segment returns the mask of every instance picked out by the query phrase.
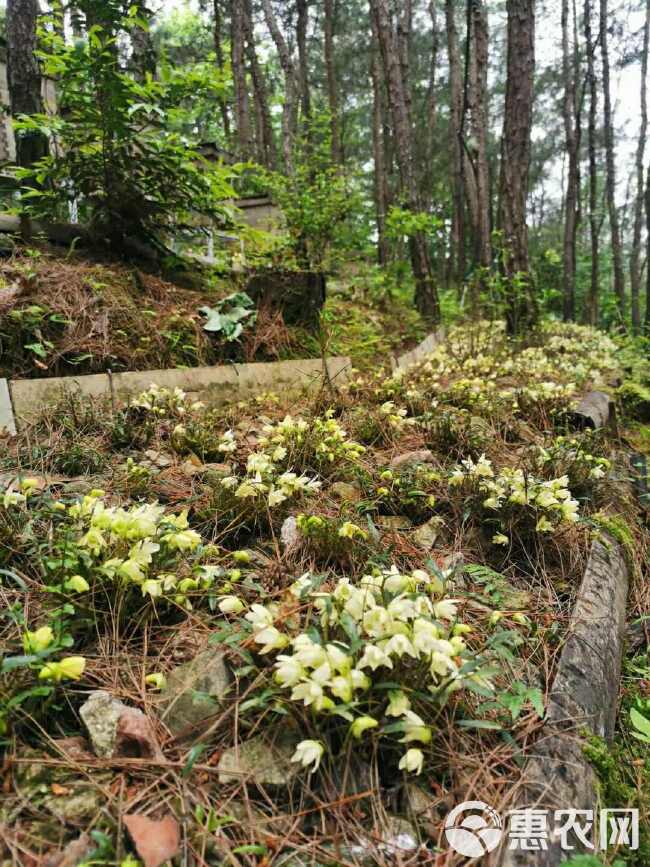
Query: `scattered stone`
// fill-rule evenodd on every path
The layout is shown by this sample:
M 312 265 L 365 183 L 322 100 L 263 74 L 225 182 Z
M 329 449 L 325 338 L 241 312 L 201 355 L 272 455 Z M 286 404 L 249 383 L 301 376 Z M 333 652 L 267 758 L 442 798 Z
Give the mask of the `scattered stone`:
M 402 818 L 394 816 L 388 816 L 386 825 L 382 832 L 382 836 L 378 848 L 387 854 L 395 856 L 401 853 L 412 852 L 419 848 L 419 843 L 417 831 L 410 822 Z
M 225 654 L 217 648 L 202 651 L 193 660 L 178 667 L 167 675 L 165 689 L 161 692 L 160 703 L 162 710 L 161 719 L 175 737 L 185 733 L 191 736 L 199 725 L 217 713 L 219 707 L 230 687 L 232 679 L 225 660 Z
M 104 802 L 104 796 L 99 787 L 90 787 L 86 781 L 80 780 L 73 780 L 69 786 L 60 787 L 66 791 L 75 787 L 69 794 L 49 794 L 44 797 L 42 804 L 52 815 L 60 821 L 72 824 L 80 824 L 97 813 L 101 808 Z
M 153 820 L 145 816 L 133 814 L 123 816 L 123 822 L 129 833 L 139 856 L 142 860 L 145 867 L 158 867 L 175 856 L 180 851 L 180 828 L 178 823 L 172 815 L 165 816 L 162 820 Z
M 281 533 L 280 531 L 281 540 L 285 547 L 289 549 L 299 543 L 301 536 L 297 526 L 296 518 L 291 516 L 286 518 L 281 527 Z
M 77 839 L 72 841 L 61 851 L 48 856 L 41 867 L 76 867 L 86 860 L 89 855 L 96 848 L 96 844 L 87 833 L 83 833 Z
M 180 465 L 179 470 L 185 475 L 191 477 L 195 476 L 203 471 L 203 467 L 194 463 L 190 460 L 186 460 Z
M 399 455 L 393 458 L 390 463 L 391 470 L 415 465 L 423 463 L 433 463 L 435 459 L 433 453 L 428 449 L 421 449 Z
M 221 755 L 218 766 L 220 784 L 239 782 L 246 779 L 261 787 L 269 786 L 282 787 L 289 785 L 301 771 L 301 766 L 291 761 L 300 737 L 296 732 L 284 730 L 277 733 L 272 741 L 264 735 L 260 735 L 227 750 Z
M 434 516 L 414 531 L 412 535 L 413 541 L 425 550 L 431 550 L 440 536 L 445 524 L 444 520 L 438 516 Z
M 375 519 L 375 523 L 382 529 L 388 532 L 395 532 L 409 529 L 413 526 L 411 520 L 405 516 L 380 516 Z
M 87 699 L 80 709 L 80 715 L 88 731 L 91 744 L 96 755 L 100 757 L 110 757 L 114 756 L 118 721 L 126 706 L 122 702 L 103 690 L 92 691 Z
M 403 790 L 403 801 L 404 811 L 412 821 L 430 837 L 437 837 L 437 823 L 433 820 L 438 818 L 434 813 L 432 796 L 426 792 L 419 786 L 413 783 L 405 783 Z
M 83 761 L 94 757 L 87 739 L 82 736 L 72 736 L 64 738 L 56 739 L 52 742 L 52 746 L 65 758 L 71 761 Z
M 157 450 L 149 449 L 144 452 L 145 456 L 157 467 L 162 469 L 171 466 L 174 462 L 174 458 Z
M 105 691 L 93 691 L 80 709 L 80 713 L 88 732 L 96 756 L 109 758 L 118 755 L 128 757 L 138 757 L 159 760 L 163 758 L 150 721 L 139 709 L 128 706 Z
M 208 485 L 215 487 L 220 483 L 221 479 L 225 478 L 233 474 L 233 468 L 231 464 L 227 463 L 205 463 L 201 469 L 204 481 Z
M 361 491 L 358 483 L 349 483 L 340 481 L 332 484 L 330 491 L 333 496 L 342 501 L 357 502 L 361 499 Z

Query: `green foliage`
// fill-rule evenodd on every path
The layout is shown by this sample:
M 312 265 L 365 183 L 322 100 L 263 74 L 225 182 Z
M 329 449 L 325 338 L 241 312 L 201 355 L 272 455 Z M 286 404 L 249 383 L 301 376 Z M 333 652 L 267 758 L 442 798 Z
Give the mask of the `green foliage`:
M 212 307 L 206 306 L 201 307 L 200 312 L 206 317 L 206 321 L 203 325 L 204 330 L 211 333 L 217 334 L 227 342 L 235 341 L 242 333 L 245 327 L 253 326 L 257 316 L 252 299 L 244 291 L 230 294 Z
M 91 232 L 100 239 L 107 239 L 119 250 L 125 239 L 145 239 L 160 246 L 162 235 L 188 219 L 191 211 L 217 218 L 224 217 L 219 201 L 234 195 L 229 183 L 231 171 L 207 163 L 195 148 L 196 140 L 181 131 L 183 113 L 197 96 L 222 89 L 216 70 L 211 73 L 164 69 L 160 80 L 136 81 L 120 64 L 119 40 L 136 26 L 147 26 L 130 12 L 124 16 L 114 3 L 103 7 L 102 25 L 90 26 L 86 41 L 67 46 L 59 34 L 43 29 L 41 58 L 46 74 L 56 77 L 60 114 L 22 117 L 16 126 L 22 133 L 38 131 L 52 138 L 51 152 L 33 167 L 19 170 L 18 175 L 36 187 L 22 195 L 21 205 L 35 215 L 58 216 L 64 203 L 78 200 Z

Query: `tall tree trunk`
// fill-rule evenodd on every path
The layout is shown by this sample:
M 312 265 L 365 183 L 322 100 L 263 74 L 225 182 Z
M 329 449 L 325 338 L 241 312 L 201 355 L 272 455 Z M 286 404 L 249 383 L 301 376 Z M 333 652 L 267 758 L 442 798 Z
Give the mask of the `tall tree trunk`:
M 258 132 L 258 158 L 261 164 L 271 168 L 275 167 L 276 155 L 265 75 L 258 60 L 255 43 L 252 6 L 251 0 L 244 0 L 245 10 L 244 30 L 246 50 L 252 80 Z
M 324 0 L 324 56 L 326 71 L 328 99 L 330 118 L 331 150 L 333 164 L 341 164 L 343 159 L 338 101 L 338 90 L 334 60 L 334 31 L 338 4 L 333 0 Z
M 287 173 L 293 173 L 293 147 L 295 135 L 296 77 L 293 59 L 286 41 L 275 16 L 270 0 L 261 0 L 266 23 L 276 47 L 285 79 L 285 83 L 282 125 L 283 152 Z
M 486 4 L 481 0 L 468 0 L 470 7 L 471 33 L 471 53 L 470 76 L 468 92 L 469 126 L 471 142 L 471 157 L 470 164 L 473 175 L 475 194 L 475 258 L 480 266 L 489 267 L 492 259 L 489 193 L 489 171 L 487 153 L 488 112 L 487 97 L 488 51 L 488 13 Z
M 597 138 L 597 130 L 596 126 L 598 93 L 595 69 L 595 54 L 596 48 L 591 25 L 593 14 L 592 0 L 584 0 L 584 22 L 587 64 L 587 86 L 589 93 L 588 141 L 589 181 L 589 214 L 591 265 L 590 284 L 585 313 L 586 322 L 595 327 L 599 317 L 599 239 L 600 229 L 598 217 L 598 191 Z
M 517 333 L 535 323 L 537 316 L 537 306 L 529 267 L 526 204 L 530 158 L 535 57 L 534 48 L 535 18 L 535 0 L 507 0 L 507 74 L 503 131 L 500 182 L 500 226 L 506 248 L 504 260 L 507 289 L 507 322 L 510 333 Z
M 223 23 L 222 0 L 214 0 L 213 5 L 214 24 L 213 27 L 213 41 L 215 52 L 216 64 L 220 72 L 223 72 L 225 65 L 225 60 L 223 50 L 223 41 L 222 37 L 223 29 Z M 225 137 L 228 141 L 230 137 L 230 118 L 227 101 L 224 96 L 219 96 L 219 105 Z
M 644 333 L 650 337 L 650 164 L 647 169 L 645 192 L 646 239 L 646 307 L 644 325 Z
M 253 146 L 250 120 L 249 97 L 245 61 L 245 23 L 246 13 L 245 0 L 231 0 L 231 55 L 234 89 L 237 148 L 239 156 L 245 160 L 253 157 Z
M 564 91 L 563 106 L 563 117 L 568 163 L 563 244 L 563 317 L 566 322 L 575 320 L 576 241 L 579 218 L 579 205 L 580 127 L 578 93 L 578 70 L 574 61 L 577 51 L 576 45 L 570 51 L 569 40 L 569 0 L 562 0 L 561 18 L 562 38 L 562 67 Z M 573 38 L 577 43 L 577 32 Z
M 36 55 L 37 43 L 37 24 L 39 12 L 38 0 L 8 0 L 6 9 L 7 75 L 11 112 L 13 117 L 37 114 L 43 111 L 40 70 Z M 48 150 L 47 139 L 39 132 L 17 132 L 16 137 L 16 163 L 22 167 L 29 167 L 46 155 Z M 27 240 L 31 234 L 31 224 L 29 218 L 24 215 L 21 219 L 21 231 Z
M 641 236 L 643 220 L 644 194 L 644 155 L 648 121 L 647 110 L 647 87 L 648 53 L 650 38 L 650 0 L 646 0 L 646 12 L 643 37 L 640 102 L 641 120 L 636 155 L 636 181 L 637 187 L 634 208 L 633 238 L 630 259 L 630 278 L 632 329 L 635 334 L 639 332 L 641 322 L 640 299 L 641 270 L 640 266 Z
M 459 283 L 464 279 L 466 267 L 463 173 L 462 122 L 462 83 L 460 55 L 455 17 L 456 0 L 445 0 L 445 15 L 449 71 L 451 141 L 451 159 L 453 175 L 452 214 L 450 249 L 451 277 Z
M 301 111 L 304 121 L 309 122 L 311 115 L 311 98 L 309 82 L 309 74 L 307 44 L 307 35 L 309 12 L 308 0 L 296 0 L 297 16 L 296 34 L 299 60 L 298 69 Z
M 388 204 L 388 177 L 386 159 L 386 143 L 384 138 L 386 130 L 384 111 L 383 85 L 379 42 L 375 17 L 371 13 L 372 37 L 370 52 L 370 68 L 373 92 L 372 139 L 373 144 L 374 180 L 374 192 L 378 240 L 377 247 L 378 261 L 381 266 L 389 262 L 389 246 L 386 238 L 385 227 Z
M 135 77 L 140 81 L 145 81 L 148 75 L 155 77 L 157 64 L 156 50 L 151 36 L 150 29 L 153 13 L 142 0 L 138 0 L 133 6 L 137 7 L 137 17 L 147 24 L 144 26 L 136 26 L 131 31 L 131 39 L 133 55 L 132 61 Z
M 604 104 L 604 131 L 606 170 L 606 191 L 610 225 L 615 294 L 617 299 L 621 326 L 625 327 L 626 304 L 624 276 L 619 219 L 615 198 L 616 192 L 615 148 L 614 141 L 613 116 L 610 87 L 610 71 L 607 33 L 608 23 L 607 19 L 608 13 L 607 0 L 600 0 L 600 25 L 599 36 L 601 49 Z
M 417 213 L 420 209 L 420 200 L 414 168 L 414 149 L 413 132 L 410 121 L 398 45 L 388 0 L 371 0 L 371 11 L 375 16 L 387 86 L 396 146 L 401 189 L 408 209 Z M 440 322 L 440 310 L 427 237 L 424 232 L 416 232 L 409 237 L 409 250 L 415 282 L 415 303 L 420 313 L 435 322 Z
M 438 66 L 439 40 L 438 35 L 438 26 L 435 0 L 430 0 L 428 7 L 432 30 L 431 43 L 431 57 L 429 79 L 426 101 L 426 127 L 425 146 L 426 150 L 421 160 L 424 167 L 423 173 L 423 186 L 428 208 L 432 203 L 434 178 L 433 177 L 433 161 L 431 157 L 435 150 L 437 138 L 436 122 L 437 116 L 436 81 Z
M 398 5 L 397 26 L 397 41 L 407 115 L 411 126 L 413 122 L 412 113 L 412 99 L 410 65 L 413 18 L 413 0 L 402 0 Z M 399 15 L 399 7 L 401 7 L 401 15 Z

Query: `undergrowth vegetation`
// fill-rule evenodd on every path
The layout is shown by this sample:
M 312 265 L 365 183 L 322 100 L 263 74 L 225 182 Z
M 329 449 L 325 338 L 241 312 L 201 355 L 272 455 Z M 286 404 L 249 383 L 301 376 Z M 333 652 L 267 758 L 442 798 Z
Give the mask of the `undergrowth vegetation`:
M 119 818 L 124 797 L 149 810 L 164 801 L 182 824 L 188 851 L 197 863 L 266 863 L 287 857 L 287 863 L 356 863 L 360 849 L 378 865 L 397 857 L 382 832 L 387 814 L 405 819 L 423 864 L 442 846 L 442 820 L 452 805 L 475 798 L 502 808 L 541 729 L 546 700 L 592 538 L 623 538 L 633 574 L 632 607 L 639 618 L 647 617 L 647 532 L 638 501 L 624 489 L 630 465 L 621 463 L 624 429 L 579 429 L 575 406 L 592 387 L 614 390 L 621 359 L 619 347 L 603 334 L 579 326 L 547 324 L 526 343 L 512 342 L 494 322 L 460 325 L 422 361 L 406 369 L 353 372 L 340 388 L 300 396 L 266 394 L 223 407 L 206 406 L 194 396 L 153 386 L 122 406 L 67 399 L 9 442 L 0 467 L 0 584 L 4 657 L 0 679 L 0 727 L 15 772 L 2 811 L 7 851 L 39 853 L 72 837 L 75 828 L 92 828 L 95 864 L 112 864 L 126 857 Z M 97 688 L 143 710 L 151 729 L 120 755 L 118 742 L 110 774 L 84 741 L 80 709 Z M 646 657 L 628 664 L 636 683 L 623 705 L 625 744 L 649 736 Z M 647 805 L 630 779 L 619 780 L 599 744 L 586 749 L 608 784 L 608 806 Z M 224 670 L 221 684 L 188 680 L 193 663 L 209 670 L 216 659 Z M 414 807 L 418 796 L 428 802 L 423 814 Z M 190 702 L 192 717 L 173 712 Z M 73 756 L 82 749 L 85 771 Z M 648 773 L 639 753 L 638 775 Z M 96 789 L 105 800 L 97 812 Z

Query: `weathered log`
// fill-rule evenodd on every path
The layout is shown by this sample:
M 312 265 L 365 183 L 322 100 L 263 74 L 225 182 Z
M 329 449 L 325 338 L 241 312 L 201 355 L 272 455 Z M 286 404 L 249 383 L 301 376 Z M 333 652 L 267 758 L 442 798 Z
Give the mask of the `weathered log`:
M 522 807 L 550 810 L 548 849 L 538 851 L 506 849 L 504 844 L 496 861 L 501 867 L 555 867 L 566 859 L 560 836 L 553 831 L 553 811 L 573 809 L 598 811 L 597 777 L 581 748 L 580 736 L 585 729 L 610 741 L 614 734 L 625 622 L 625 614 L 628 586 L 628 570 L 620 545 L 613 540 L 594 542 L 576 601 L 567 636 L 550 694 L 543 733 L 535 744 L 535 754 L 528 762 L 523 773 L 517 804 Z M 579 850 L 582 844 L 569 833 L 568 842 Z
M 571 425 L 580 430 L 601 428 L 614 423 L 615 419 L 615 405 L 611 396 L 604 392 L 598 391 L 592 391 L 586 395 L 569 415 Z

